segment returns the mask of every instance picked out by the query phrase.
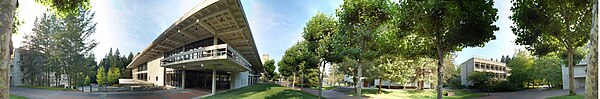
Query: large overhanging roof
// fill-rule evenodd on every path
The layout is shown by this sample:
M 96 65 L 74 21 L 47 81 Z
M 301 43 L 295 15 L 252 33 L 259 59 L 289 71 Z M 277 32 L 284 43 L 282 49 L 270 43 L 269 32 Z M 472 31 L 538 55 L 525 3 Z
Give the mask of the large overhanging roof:
M 165 52 L 169 51 L 187 44 L 200 40 L 212 37 L 215 35 L 224 42 L 231 46 L 252 64 L 253 70 L 260 72 L 264 71 L 257 51 L 256 46 L 245 15 L 243 9 L 239 0 L 205 0 L 188 12 L 184 14 L 181 18 L 177 20 L 138 55 L 133 60 L 126 68 L 132 68 L 138 65 L 163 56 Z

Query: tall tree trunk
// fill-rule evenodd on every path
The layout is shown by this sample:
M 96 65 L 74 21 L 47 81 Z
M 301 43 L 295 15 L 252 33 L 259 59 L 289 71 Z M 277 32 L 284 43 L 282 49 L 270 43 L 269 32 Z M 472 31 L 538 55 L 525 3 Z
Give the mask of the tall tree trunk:
M 361 75 L 362 77 L 362 67 L 361 60 L 358 60 L 357 63 L 358 66 L 357 73 L 358 71 L 357 76 L 358 81 L 356 83 L 356 97 L 357 99 L 361 99 L 362 97 L 361 93 L 362 83 L 363 83 L 362 80 Z
M 437 93 L 437 99 L 442 99 L 442 94 L 443 94 L 442 92 L 443 82 L 442 78 L 443 80 L 443 67 L 444 67 L 443 65 L 445 52 L 444 51 L 439 44 L 436 44 L 437 48 L 438 60 L 438 70 L 437 68 L 438 76 L 438 82 L 437 86 L 438 85 L 436 89 Z
M 322 95 L 322 88 L 323 78 L 325 67 L 326 62 L 324 61 L 322 62 L 320 62 L 321 71 L 320 69 L 319 72 L 319 82 L 318 95 L 318 99 L 321 99 Z
M 574 73 L 573 66 L 573 52 L 574 54 L 573 50 L 575 50 L 571 47 L 569 46 L 567 47 L 568 57 L 568 61 L 567 65 L 568 63 L 569 75 L 568 73 L 569 77 L 569 95 L 576 95 L 575 89 L 576 91 L 576 89 L 574 85 L 575 85 L 574 80 L 574 75 L 573 71 Z
M 295 85 L 296 77 L 296 73 L 293 73 L 292 87 L 294 89 L 295 89 Z
M 0 55 L 0 85 L 0 98 L 4 99 L 8 99 L 9 97 L 10 79 L 9 75 L 10 71 L 10 66 L 9 66 L 11 61 L 12 47 L 11 37 L 13 32 L 12 26 L 14 21 L 13 19 L 15 16 L 15 12 L 17 5 L 17 0 L 4 0 L 0 2 Z
M 302 91 L 304 87 L 304 72 L 302 69 L 301 76 L 301 85 L 300 90 Z
M 594 5 L 593 8 L 592 27 L 590 33 L 590 42 L 591 44 L 589 49 L 589 53 L 587 58 L 588 62 L 586 70 L 587 70 L 586 84 L 585 87 L 585 98 L 588 99 L 597 99 L 598 97 L 598 46 L 598 29 L 597 31 L 598 23 L 597 25 L 598 21 L 597 14 L 598 10 L 597 8 L 598 2 L 597 0 L 593 0 Z
M 383 80 L 381 76 L 380 75 L 379 81 L 379 85 L 378 94 L 381 94 L 382 84 L 382 80 Z

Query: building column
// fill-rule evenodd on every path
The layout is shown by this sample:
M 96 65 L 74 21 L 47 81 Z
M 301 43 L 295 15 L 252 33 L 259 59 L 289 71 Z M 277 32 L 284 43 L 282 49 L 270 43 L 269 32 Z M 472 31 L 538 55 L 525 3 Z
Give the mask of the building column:
M 186 75 L 185 74 L 185 70 L 183 70 L 182 73 L 182 77 L 181 81 L 182 83 L 181 88 L 185 88 L 185 81 L 186 83 L 185 79 Z
M 216 94 L 216 68 L 213 68 L 212 73 L 212 94 Z
M 166 83 L 166 69 L 168 68 L 164 67 L 163 69 L 163 73 L 162 77 L 163 81 L 162 80 L 163 86 L 164 86 L 168 85 Z

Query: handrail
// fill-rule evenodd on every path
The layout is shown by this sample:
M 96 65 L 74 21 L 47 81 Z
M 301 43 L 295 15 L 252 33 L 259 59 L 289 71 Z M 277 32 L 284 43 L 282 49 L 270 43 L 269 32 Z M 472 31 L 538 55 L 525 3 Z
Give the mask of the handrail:
M 215 45 L 211 46 L 203 47 L 196 48 L 188 51 L 177 53 L 168 57 L 161 59 L 161 65 L 164 64 L 180 61 L 186 60 L 199 58 L 212 57 L 213 55 L 218 56 L 226 55 L 227 56 L 233 58 L 235 62 L 240 64 L 246 67 L 250 68 L 250 66 L 251 66 L 247 60 L 243 58 L 240 54 L 231 47 L 226 44 L 218 44 L 220 45 Z

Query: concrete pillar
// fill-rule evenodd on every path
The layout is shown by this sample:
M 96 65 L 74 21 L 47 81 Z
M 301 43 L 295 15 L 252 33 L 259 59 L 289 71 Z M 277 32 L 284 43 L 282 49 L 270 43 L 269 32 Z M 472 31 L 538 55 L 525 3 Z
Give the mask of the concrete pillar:
M 217 45 L 218 43 L 218 39 L 216 35 L 213 37 L 213 45 Z M 215 56 L 216 58 L 218 51 L 217 53 L 217 49 L 213 49 L 213 54 L 212 52 L 214 58 Z
M 240 82 L 236 80 L 240 77 L 238 77 L 239 72 L 231 72 L 230 75 L 231 75 L 230 78 L 231 79 L 230 82 L 230 89 L 235 89 L 237 85 L 238 82 Z
M 168 68 L 164 67 L 163 70 L 162 78 L 163 82 L 162 80 L 163 86 L 166 86 L 166 69 Z
M 185 88 L 185 81 L 186 83 L 185 79 L 186 75 L 185 74 L 185 70 L 183 70 L 182 73 L 182 77 L 181 81 L 182 83 L 181 88 Z
M 216 94 L 216 70 L 217 69 L 213 68 L 212 75 L 212 94 Z

